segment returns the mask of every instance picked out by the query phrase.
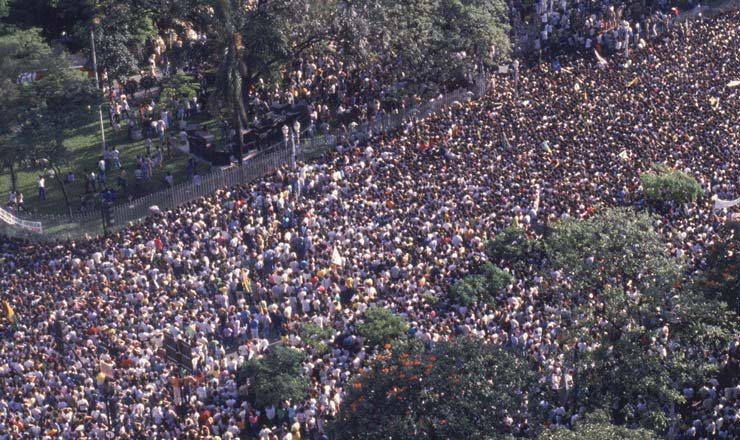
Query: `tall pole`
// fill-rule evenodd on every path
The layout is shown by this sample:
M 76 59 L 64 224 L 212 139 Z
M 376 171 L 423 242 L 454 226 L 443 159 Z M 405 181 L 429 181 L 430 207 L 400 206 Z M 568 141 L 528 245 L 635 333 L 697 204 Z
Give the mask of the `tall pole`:
M 98 72 L 98 68 L 97 64 L 95 44 L 94 39 L 94 31 L 91 26 L 90 33 L 91 46 L 93 65 L 95 76 L 95 84 L 97 89 L 100 90 L 100 86 Z M 106 147 L 106 141 L 105 136 L 103 119 L 102 104 L 99 104 L 99 118 L 101 135 L 102 141 L 102 145 L 103 155 L 105 155 Z
M 296 137 L 294 133 L 291 133 L 290 137 L 291 139 L 291 150 L 292 148 L 291 155 L 291 167 L 294 171 L 296 168 Z

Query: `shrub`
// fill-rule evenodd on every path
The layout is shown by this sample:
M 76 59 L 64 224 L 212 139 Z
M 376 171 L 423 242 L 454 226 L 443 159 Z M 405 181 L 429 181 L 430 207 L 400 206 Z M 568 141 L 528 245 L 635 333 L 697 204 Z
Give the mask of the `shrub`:
M 405 320 L 387 309 L 379 307 L 373 307 L 368 310 L 364 321 L 357 326 L 358 333 L 365 338 L 366 344 L 371 347 L 375 347 L 384 345 L 396 339 L 404 337 L 408 329 L 408 325 Z
M 435 295 L 429 292 L 425 292 L 421 294 L 421 296 L 424 302 L 432 306 L 436 306 L 439 302 L 439 298 Z
M 674 170 L 665 165 L 661 164 L 654 167 L 654 172 L 643 174 L 641 179 L 645 195 L 650 199 L 655 201 L 664 202 L 687 203 L 696 201 L 702 194 L 702 188 L 696 179 L 688 174 L 678 170 Z
M 503 261 L 514 263 L 525 260 L 530 249 L 531 245 L 522 228 L 513 226 L 505 229 L 496 235 L 494 239 L 486 243 L 487 254 L 492 262 L 499 263 Z
M 181 98 L 189 100 L 197 95 L 199 84 L 186 74 L 177 74 L 165 79 L 162 90 L 159 97 L 159 104 L 160 108 L 173 110 L 171 107 L 174 101 Z
M 451 290 L 452 297 L 464 305 L 468 305 L 479 302 L 491 304 L 495 304 L 495 296 L 500 290 L 504 289 L 514 281 L 514 277 L 509 273 L 490 263 L 486 263 L 482 269 L 482 273 L 469 275 L 456 283 Z
M 328 353 L 329 346 L 326 341 L 330 340 L 333 335 L 332 329 L 328 327 L 320 327 L 319 325 L 312 323 L 307 323 L 302 326 L 301 337 L 304 343 L 315 351 L 318 355 L 322 355 Z
M 309 388 L 309 380 L 301 374 L 301 364 L 305 359 L 305 354 L 294 349 L 275 345 L 264 357 L 250 360 L 241 367 L 238 373 L 239 383 L 249 380 L 250 384 L 247 398 L 250 403 L 258 408 L 265 408 L 273 405 L 278 406 L 283 400 L 300 401 L 306 398 Z

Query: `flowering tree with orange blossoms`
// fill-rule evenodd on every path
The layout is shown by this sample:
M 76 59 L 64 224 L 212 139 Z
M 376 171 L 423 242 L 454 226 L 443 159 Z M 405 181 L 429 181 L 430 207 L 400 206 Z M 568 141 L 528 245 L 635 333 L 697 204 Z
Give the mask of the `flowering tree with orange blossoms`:
M 339 439 L 379 439 L 400 438 L 427 439 L 467 438 L 494 439 L 531 434 L 530 427 L 538 427 L 537 403 L 541 400 L 536 377 L 525 359 L 502 347 L 488 344 L 476 339 L 460 338 L 439 345 L 431 352 L 422 344 L 416 341 L 386 344 L 384 348 L 349 386 L 340 413 L 330 428 Z

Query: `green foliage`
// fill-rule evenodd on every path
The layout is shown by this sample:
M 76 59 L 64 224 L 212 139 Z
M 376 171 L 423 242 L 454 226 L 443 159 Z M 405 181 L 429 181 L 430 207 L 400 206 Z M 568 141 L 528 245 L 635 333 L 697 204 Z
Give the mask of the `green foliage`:
M 523 228 L 511 226 L 505 229 L 496 235 L 493 239 L 486 243 L 486 249 L 490 260 L 496 264 L 503 264 L 517 266 L 525 263 L 527 259 L 533 251 L 536 243 L 528 239 Z
M 579 382 L 582 400 L 576 403 L 595 408 L 609 408 L 613 419 L 618 423 L 638 424 L 658 432 L 664 432 L 672 422 L 664 409 L 685 403 L 680 390 L 687 385 L 701 383 L 717 371 L 716 365 L 706 362 L 706 358 L 728 346 L 736 329 L 723 303 L 707 301 L 679 284 L 681 267 L 666 255 L 666 243 L 653 229 L 649 216 L 615 208 L 587 220 L 566 222 L 556 227 L 553 235 L 547 239 L 546 247 L 552 268 L 559 269 L 578 292 L 594 292 L 592 299 L 584 301 L 584 294 L 580 293 L 566 323 L 568 343 L 584 342 L 595 347 L 592 351 L 573 353 L 573 361 L 582 378 Z M 633 405 L 640 401 L 643 405 L 639 411 Z M 568 298 L 563 304 L 572 304 Z
M 507 272 L 490 263 L 485 263 L 480 274 L 475 274 L 467 276 L 452 286 L 451 293 L 452 297 L 461 303 L 466 305 L 470 305 L 476 303 L 486 303 L 494 305 L 496 301 L 496 295 L 499 291 L 504 289 L 514 281 L 514 277 Z
M 268 85 L 278 84 L 281 79 L 281 70 L 291 62 L 292 53 L 285 26 L 290 20 L 295 20 L 295 10 L 289 7 L 285 11 L 277 5 L 273 5 L 274 9 L 270 10 L 266 6 L 262 7 L 267 10 L 251 15 L 242 29 L 243 55 L 243 61 L 246 68 L 248 84 L 254 84 L 258 78 Z M 285 12 L 292 15 L 284 16 Z
M 421 66 L 428 58 L 428 52 L 433 42 L 440 37 L 439 30 L 435 25 L 434 19 L 436 11 L 439 6 L 439 0 L 412 0 L 402 3 L 389 0 L 380 0 L 372 3 L 372 7 L 368 9 L 369 16 L 368 23 L 363 30 L 361 37 L 365 44 L 358 47 L 358 55 L 365 57 L 384 53 L 403 59 L 404 63 L 410 66 Z M 356 25 L 353 32 L 358 34 Z M 380 24 L 375 27 L 371 24 Z
M 530 425 L 537 425 L 537 415 L 534 407 L 538 401 L 537 376 L 529 367 L 526 360 L 499 346 L 490 345 L 476 339 L 459 338 L 439 345 L 432 353 L 417 341 L 395 345 L 392 350 L 380 354 L 370 361 L 370 365 L 350 386 L 336 421 L 329 428 L 339 439 L 363 439 L 504 438 L 512 434 L 512 428 L 504 421 L 509 416 L 515 425 L 528 418 Z
M 508 35 L 510 30 L 509 19 L 509 10 L 506 2 L 486 0 L 440 0 L 439 8 L 436 15 L 441 38 L 434 42 L 435 50 L 432 51 L 440 62 L 432 68 L 436 76 L 450 80 L 461 70 L 470 71 L 474 69 L 476 65 L 483 63 L 490 66 L 493 62 L 490 57 L 490 53 L 493 47 L 497 47 L 503 54 L 504 59 L 508 58 L 511 47 Z M 449 61 L 458 59 L 456 64 Z M 460 54 L 464 54 L 461 59 Z
M 309 390 L 309 380 L 301 375 L 301 364 L 305 359 L 305 354 L 294 349 L 280 346 L 275 346 L 262 358 L 250 360 L 239 369 L 238 374 L 239 382 L 249 381 L 248 393 L 247 397 L 250 403 L 258 408 L 265 408 L 273 405 L 278 406 L 282 401 L 289 400 L 295 402 L 304 400 Z
M 26 157 L 49 160 L 49 165 L 64 196 L 67 213 L 71 216 L 71 206 L 67 191 L 61 180 L 59 165 L 64 160 L 67 152 L 63 142 L 71 130 L 85 123 L 93 106 L 100 103 L 101 97 L 93 82 L 82 72 L 71 69 L 67 58 L 62 54 L 48 59 L 44 78 L 23 86 L 22 101 L 26 107 L 18 114 L 21 129 L 16 146 L 24 150 Z
M 702 194 L 702 188 L 696 179 L 683 171 L 674 170 L 663 164 L 654 167 L 654 172 L 643 174 L 641 178 L 642 183 L 645 194 L 649 199 L 656 201 L 665 202 L 686 203 L 695 202 Z
M 23 100 L 27 108 L 21 114 L 23 122 L 23 132 L 26 138 L 35 145 L 39 145 L 39 141 L 44 139 L 49 148 L 38 152 L 36 157 L 45 157 L 53 161 L 59 160 L 64 154 L 63 141 L 68 131 L 87 119 L 86 115 L 90 112 L 92 107 L 100 102 L 100 97 L 93 82 L 82 72 L 70 69 L 68 60 L 63 55 L 50 61 L 45 77 L 25 86 L 23 92 Z
M 313 323 L 306 323 L 302 325 L 301 334 L 301 338 L 305 344 L 311 348 L 317 355 L 325 355 L 329 350 L 329 346 L 328 344 L 333 336 L 334 332 L 330 327 L 322 327 Z
M 364 321 L 358 324 L 357 329 L 359 334 L 365 338 L 366 345 L 373 347 L 377 347 L 382 346 L 405 336 L 408 329 L 408 325 L 405 320 L 388 309 L 380 307 L 372 307 L 367 312 Z
M 54 53 L 44 41 L 37 30 L 20 30 L 4 26 L 0 31 L 0 52 L 6 55 L 0 61 L 0 149 L 3 166 L 10 169 L 15 180 L 13 168 L 20 161 L 30 158 L 46 158 L 57 163 L 64 155 L 63 141 L 67 133 L 88 117 L 90 106 L 99 102 L 98 94 L 92 82 L 81 72 L 70 69 L 69 59 L 62 53 Z M 21 83 L 17 81 L 22 73 L 43 72 L 43 78 L 31 82 Z
M 465 74 L 478 71 L 481 65 L 491 66 L 495 63 L 508 58 L 511 47 L 508 35 L 510 29 L 508 3 L 498 0 L 413 0 L 402 2 L 387 0 L 376 0 L 361 3 L 343 15 L 347 37 L 343 40 L 352 42 L 347 51 L 356 55 L 357 62 L 372 63 L 377 59 L 397 60 L 411 80 L 429 89 L 420 89 L 420 94 L 431 93 L 439 88 L 452 87 L 464 81 Z M 501 56 L 495 61 L 491 56 L 493 46 L 497 48 Z
M 58 38 L 63 31 L 69 33 L 77 24 L 89 21 L 92 15 L 95 0 L 6 0 L 8 14 L 4 21 L 22 28 L 40 28 L 46 38 Z
M 436 306 L 439 302 L 439 298 L 434 294 L 429 292 L 423 292 L 421 296 L 425 303 L 426 303 L 432 306 Z
M 657 295 L 668 292 L 679 277 L 681 269 L 674 261 L 668 257 L 666 247 L 660 235 L 653 229 L 652 219 L 649 215 L 620 208 L 607 210 L 591 218 L 581 221 L 572 220 L 563 222 L 556 226 L 553 233 L 545 242 L 546 253 L 553 267 L 562 270 L 563 274 L 577 287 L 600 290 L 608 286 L 620 287 L 626 290 L 635 289 L 645 296 Z
M 99 22 L 94 26 L 95 36 L 95 42 L 99 68 L 103 71 L 107 71 L 110 78 L 123 81 L 129 76 L 137 72 L 145 57 L 144 46 L 151 40 L 157 36 L 158 31 L 154 24 L 152 16 L 148 13 L 143 13 L 128 2 L 108 2 L 99 6 L 94 20 Z M 88 22 L 79 24 L 75 32 L 79 41 L 89 41 L 89 34 L 90 26 Z
M 137 72 L 139 67 L 139 61 L 129 48 L 125 36 L 109 29 L 100 29 L 95 34 L 97 57 L 99 69 L 107 71 L 110 78 L 122 80 Z
M 613 414 L 618 421 L 632 423 L 639 423 L 643 426 L 658 431 L 665 431 L 669 425 L 669 421 L 664 412 L 664 405 L 683 402 L 679 389 L 674 383 L 674 368 L 681 369 L 683 365 L 674 363 L 675 357 L 663 358 L 658 354 L 660 347 L 655 344 L 650 344 L 649 336 L 658 332 L 640 331 L 629 331 L 608 345 L 597 348 L 591 357 L 594 364 L 592 375 L 587 378 L 592 400 L 598 407 L 614 400 L 620 404 Z M 641 395 L 645 400 L 645 410 L 640 412 L 627 405 L 637 402 Z
M 484 273 L 488 282 L 488 288 L 489 292 L 497 292 L 506 288 L 514 282 L 514 277 L 507 272 L 489 263 L 484 266 Z
M 45 67 L 48 61 L 52 56 L 51 49 L 43 40 L 38 29 L 21 30 L 16 28 L 3 26 L 0 30 L 0 53 L 4 55 L 0 57 L 0 166 L 11 171 L 12 179 L 12 185 L 15 189 L 16 182 L 14 166 L 19 162 L 29 157 L 30 150 L 19 142 L 22 120 L 18 117 L 28 105 L 24 100 L 24 85 L 18 82 L 18 78 L 23 74 L 37 71 Z
M 214 13 L 212 17 L 212 27 L 215 31 L 215 43 L 223 50 L 219 55 L 218 67 L 216 77 L 216 96 L 222 99 L 239 130 L 248 121 L 244 97 L 244 81 L 247 74 L 246 68 L 243 38 L 240 30 L 248 28 L 249 15 L 242 1 L 213 0 Z M 241 140 L 241 135 L 236 137 Z
M 168 109 L 172 111 L 175 110 L 173 103 L 182 98 L 189 100 L 196 96 L 200 87 L 200 86 L 190 75 L 179 73 L 166 78 L 163 84 L 163 88 L 159 97 L 159 107 Z
M 624 427 L 611 424 L 607 414 L 601 411 L 596 411 L 598 412 L 587 415 L 584 420 L 577 422 L 573 430 L 568 429 L 564 427 L 559 427 L 554 430 L 545 430 L 536 438 L 539 440 L 613 440 L 617 439 L 624 440 L 657 440 L 660 438 L 654 432 L 643 429 L 629 429 Z
M 735 313 L 740 314 L 740 225 L 735 223 L 726 226 L 721 233 L 727 238 L 712 245 L 707 254 L 707 269 L 698 282 L 701 292 L 709 298 L 725 301 Z
M 352 1 L 336 0 L 276 0 L 255 2 L 247 0 L 133 0 L 124 2 L 113 0 L 1 0 L 0 16 L 7 13 L 7 22 L 25 27 L 36 26 L 42 28 L 46 39 L 59 38 L 63 31 L 72 37 L 72 50 L 88 49 L 90 27 L 94 26 L 101 70 L 107 70 L 111 78 L 121 79 L 137 70 L 149 53 L 147 46 L 158 35 L 179 35 L 181 41 L 188 30 L 208 34 L 208 50 L 196 53 L 186 46 L 169 50 L 170 59 L 176 64 L 185 58 L 215 66 L 227 60 L 229 51 L 236 50 L 243 86 L 250 88 L 261 80 L 268 86 L 281 79 L 281 70 L 308 53 L 332 54 L 361 68 L 379 63 L 400 65 L 398 81 L 414 81 L 421 94 L 431 94 L 442 88 L 458 85 L 467 76 L 508 57 L 510 52 L 508 6 L 504 0 L 411 0 L 404 2 L 385 0 Z M 494 46 L 500 55 L 495 61 L 491 55 Z M 239 45 L 230 44 L 238 35 Z
M 488 284 L 485 275 L 469 275 L 464 278 L 453 285 L 450 292 L 453 298 L 465 305 L 469 305 L 488 297 Z
M 670 309 L 664 315 L 671 333 L 678 342 L 679 363 L 682 368 L 678 370 L 681 375 L 677 380 L 681 383 L 688 384 L 701 382 L 706 376 L 716 373 L 718 366 L 706 361 L 717 353 L 724 352 L 738 333 L 738 323 L 736 314 L 728 308 L 726 303 L 706 298 L 688 286 L 668 301 Z
M 0 59 L 0 140 L 13 134 L 18 128 L 18 121 L 17 116 L 19 109 L 24 106 L 21 97 L 23 86 L 17 81 L 22 74 L 38 71 L 44 67 L 48 59 L 52 56 L 51 49 L 42 39 L 38 29 L 22 30 L 10 27 L 0 27 L 0 51 L 3 55 Z
M 164 80 L 163 87 L 166 89 L 171 89 L 175 90 L 178 96 L 190 99 L 196 96 L 200 87 L 199 83 L 190 75 L 182 73 L 178 73 L 168 77 Z

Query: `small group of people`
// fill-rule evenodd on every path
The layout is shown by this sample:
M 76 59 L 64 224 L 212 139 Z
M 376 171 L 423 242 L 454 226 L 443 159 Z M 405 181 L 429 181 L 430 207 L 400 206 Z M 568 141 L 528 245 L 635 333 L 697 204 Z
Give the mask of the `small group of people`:
M 7 207 L 11 209 L 11 210 L 22 211 L 25 209 L 25 203 L 23 193 L 20 191 L 11 190 L 9 194 L 9 198 L 8 200 Z

